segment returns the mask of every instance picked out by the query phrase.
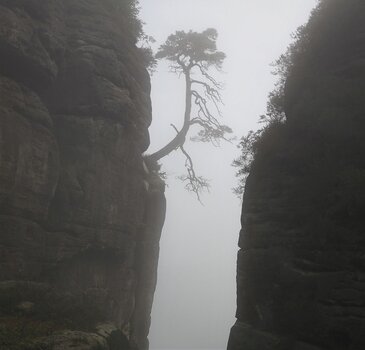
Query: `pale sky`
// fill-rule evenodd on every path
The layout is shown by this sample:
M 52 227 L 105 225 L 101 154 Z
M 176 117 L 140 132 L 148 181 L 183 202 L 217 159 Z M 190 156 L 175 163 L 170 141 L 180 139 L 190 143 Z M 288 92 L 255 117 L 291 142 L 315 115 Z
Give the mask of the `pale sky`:
M 169 175 L 166 193 L 168 205 L 166 222 L 162 233 L 158 280 L 152 316 L 152 324 L 149 338 L 151 349 L 198 349 L 202 348 L 225 349 L 230 328 L 235 323 L 236 289 L 236 259 L 241 203 L 230 190 L 237 184 L 231 162 L 239 155 L 235 145 L 226 144 L 219 148 L 204 144 L 188 142 L 185 147 L 194 158 L 196 170 L 199 174 L 211 180 L 211 191 L 203 196 L 204 207 L 191 194 L 187 193 L 176 177 L 184 171 L 184 158 L 178 151 L 162 160 L 163 169 Z M 223 67 L 224 73 L 216 77 L 226 85 L 223 94 L 224 103 L 222 123 L 230 125 L 239 138 L 251 129 L 256 129 L 259 116 L 265 112 L 268 94 L 274 87 L 275 77 L 270 74 L 273 69 L 271 65 L 286 49 L 296 28 L 306 22 L 311 10 L 317 4 L 315 0 L 140 0 L 142 21 L 146 22 L 145 31 L 157 40 L 156 47 L 163 43 L 168 35 L 178 30 L 190 30 L 201 31 L 211 26 L 218 30 L 218 49 L 225 52 L 227 56 Z M 150 153 L 158 149 L 175 135 L 169 123 L 181 125 L 184 108 L 184 81 L 168 71 L 167 65 L 161 63 L 152 78 L 153 123 L 150 129 L 151 139 Z

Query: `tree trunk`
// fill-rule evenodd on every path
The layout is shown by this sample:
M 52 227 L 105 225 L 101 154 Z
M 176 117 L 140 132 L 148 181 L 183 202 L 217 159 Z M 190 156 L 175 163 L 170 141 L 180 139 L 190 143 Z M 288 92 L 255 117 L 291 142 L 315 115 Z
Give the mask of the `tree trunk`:
M 192 95 L 191 90 L 191 85 L 190 70 L 186 70 L 184 73 L 186 82 L 186 92 L 185 107 L 184 122 L 182 127 L 175 137 L 167 144 L 159 150 L 152 154 L 146 157 L 150 161 L 155 162 L 169 154 L 180 146 L 184 144 L 190 125 L 192 103 L 191 99 Z

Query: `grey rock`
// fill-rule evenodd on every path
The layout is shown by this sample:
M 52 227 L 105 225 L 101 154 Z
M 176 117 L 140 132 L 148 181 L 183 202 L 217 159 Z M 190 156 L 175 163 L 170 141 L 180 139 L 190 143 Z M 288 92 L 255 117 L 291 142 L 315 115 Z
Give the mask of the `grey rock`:
M 2 332 L 0 337 L 11 338 L 23 316 L 12 327 L 8 323 L 18 312 L 27 313 L 31 321 L 30 329 L 36 328 L 39 334 L 26 334 L 25 342 L 52 341 L 55 349 L 127 349 L 130 345 L 144 350 L 148 345 L 147 338 L 157 270 L 158 246 L 165 210 L 164 186 L 156 175 L 146 170 L 142 155 L 149 143 L 148 128 L 151 121 L 150 85 L 149 76 L 133 40 L 125 15 L 113 0 L 98 1 L 48 0 L 0 0 L 0 304 L 0 326 L 9 331 L 8 336 Z M 111 328 L 100 330 L 99 324 L 109 324 Z M 48 328 L 52 334 L 47 338 L 44 334 Z

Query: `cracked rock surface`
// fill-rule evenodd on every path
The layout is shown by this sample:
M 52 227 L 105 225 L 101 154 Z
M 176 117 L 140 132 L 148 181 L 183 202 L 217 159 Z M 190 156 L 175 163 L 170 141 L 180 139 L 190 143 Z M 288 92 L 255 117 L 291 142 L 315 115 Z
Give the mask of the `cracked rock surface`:
M 40 341 L 59 350 L 74 348 L 73 343 L 78 342 L 77 349 L 122 349 L 129 347 L 144 349 L 148 347 L 147 338 L 151 306 L 155 287 L 159 237 L 163 221 L 165 203 L 162 184 L 146 187 L 145 182 L 159 183 L 153 174 L 147 174 L 141 155 L 149 145 L 148 127 L 151 121 L 150 80 L 131 33 L 126 15 L 114 0 L 0 0 L 0 348 L 17 350 Z M 109 336 L 101 336 L 96 329 L 99 324 L 112 324 L 119 333 L 108 332 Z M 119 343 L 117 348 L 110 341 Z

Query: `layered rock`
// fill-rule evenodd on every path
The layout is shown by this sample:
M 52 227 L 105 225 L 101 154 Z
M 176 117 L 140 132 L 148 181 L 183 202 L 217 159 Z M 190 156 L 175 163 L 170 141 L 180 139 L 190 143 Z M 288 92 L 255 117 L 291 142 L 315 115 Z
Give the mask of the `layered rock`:
M 42 0 L 0 0 L 0 307 L 0 349 L 40 348 L 40 343 L 64 350 L 76 345 L 81 349 L 120 349 L 130 347 L 144 349 L 148 347 L 147 335 L 156 276 L 158 245 L 164 214 L 163 184 L 145 166 L 141 155 L 149 145 L 148 128 L 151 120 L 150 87 L 149 77 L 139 53 L 125 8 L 117 0 Z
M 322 0 L 302 33 L 302 40 L 295 50 L 294 61 L 287 78 L 285 90 L 285 109 L 287 120 L 284 124 L 275 123 L 262 135 L 250 175 L 247 180 L 244 197 L 237 269 L 237 321 L 231 331 L 228 350 L 263 350 L 311 350 L 338 349 L 357 350 L 365 348 L 365 243 L 364 230 L 365 224 L 363 212 L 365 205 L 365 94 L 365 3 L 357 0 Z

